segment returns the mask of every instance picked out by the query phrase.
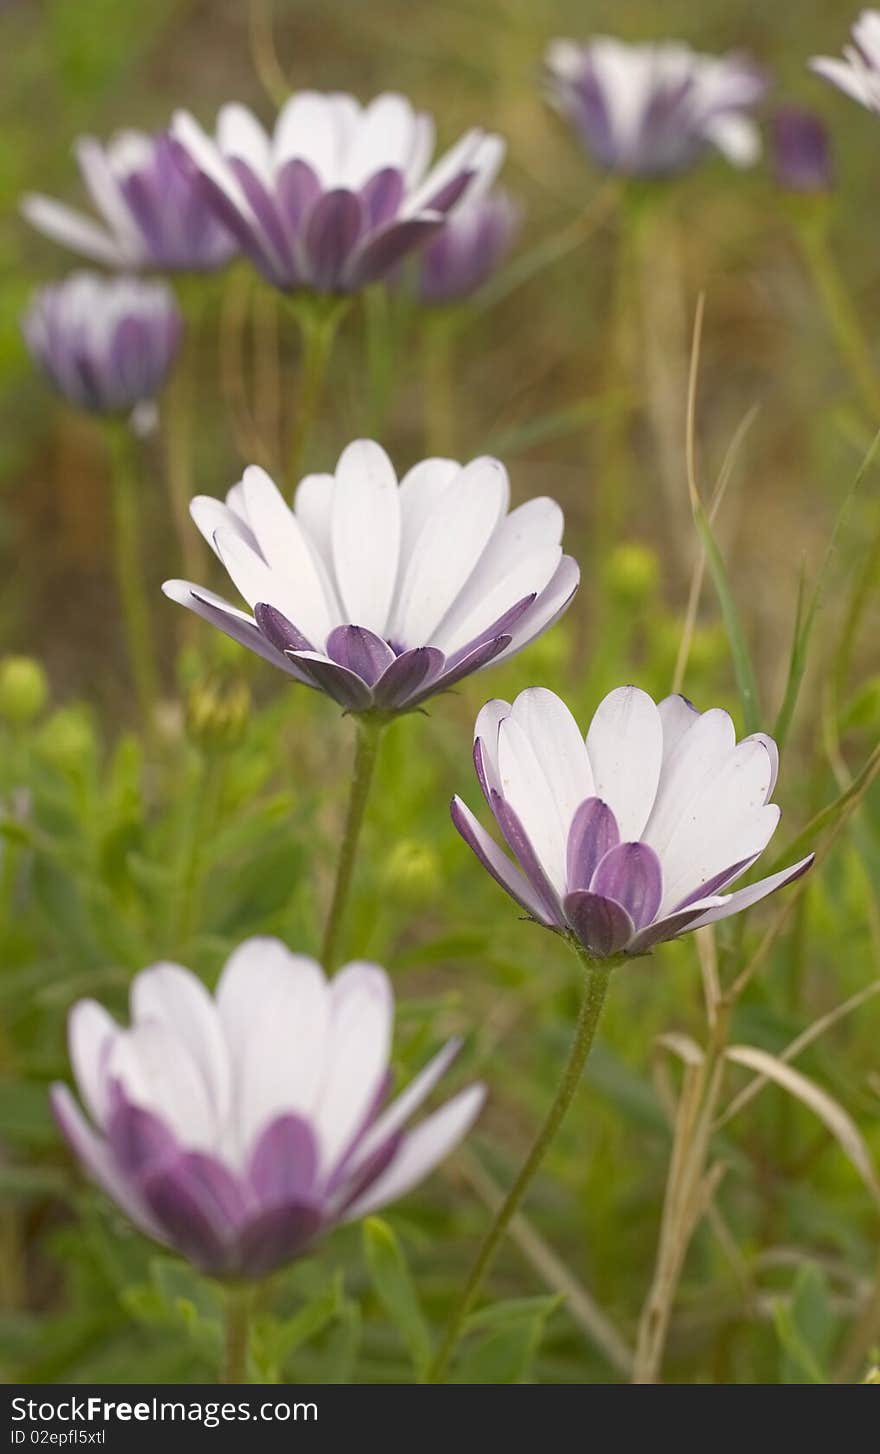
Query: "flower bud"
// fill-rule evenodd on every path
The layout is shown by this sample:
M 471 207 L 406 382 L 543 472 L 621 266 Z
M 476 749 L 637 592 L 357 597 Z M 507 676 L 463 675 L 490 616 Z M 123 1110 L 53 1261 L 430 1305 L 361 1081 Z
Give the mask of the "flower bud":
M 38 740 L 38 749 L 43 757 L 61 771 L 74 771 L 94 752 L 96 741 L 94 727 L 89 710 L 79 703 L 61 708 L 52 715 L 41 730 Z
M 186 729 L 191 740 L 206 751 L 223 752 L 234 748 L 242 741 L 250 715 L 251 696 L 247 685 L 241 681 L 225 682 L 216 678 L 194 684 L 188 695 L 186 709 Z
M 777 113 L 773 120 L 773 169 L 777 184 L 785 190 L 802 193 L 827 192 L 833 187 L 834 170 L 827 128 L 821 118 L 813 112 L 797 108 L 789 108 Z
M 396 845 L 389 855 L 383 874 L 383 881 L 388 890 L 411 902 L 420 902 L 430 897 L 437 889 L 441 883 L 440 869 L 437 855 L 429 846 L 414 840 L 403 840 Z
M 34 658 L 22 656 L 9 656 L 0 661 L 0 716 L 12 726 L 26 726 L 38 717 L 46 705 L 49 695 L 49 685 L 46 673 L 41 663 Z

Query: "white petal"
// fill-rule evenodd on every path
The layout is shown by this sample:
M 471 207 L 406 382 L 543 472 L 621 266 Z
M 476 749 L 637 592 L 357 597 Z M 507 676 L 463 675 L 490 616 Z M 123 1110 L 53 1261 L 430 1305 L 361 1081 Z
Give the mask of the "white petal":
M 716 117 L 707 122 L 704 128 L 704 132 L 726 159 L 737 167 L 743 168 L 753 165 L 761 156 L 761 140 L 759 128 L 751 119 L 741 115 L 730 114 Z
M 541 765 L 566 834 L 576 810 L 585 799 L 594 796 L 596 792 L 591 765 L 580 729 L 565 703 L 552 692 L 544 688 L 534 687 L 521 692 L 512 705 L 512 716 L 526 734 Z
M 642 836 L 655 850 L 662 860 L 669 840 L 682 817 L 695 812 L 705 788 L 737 745 L 734 726 L 728 713 L 717 708 L 698 715 L 685 733 L 679 733 L 674 741 L 670 740 L 669 752 L 664 757 L 660 781 L 653 809 Z
M 874 103 L 870 81 L 866 68 L 859 69 L 844 61 L 832 58 L 816 57 L 809 62 L 809 69 L 829 81 L 865 107 L 871 108 Z
M 386 452 L 372 441 L 360 440 L 346 447 L 337 465 L 332 522 L 332 543 L 336 582 L 347 622 L 368 628 L 383 637 L 387 635 L 388 618 L 397 578 L 400 540 L 400 510 L 396 475 Z
M 406 1137 L 388 1168 L 346 1212 L 345 1221 L 355 1220 L 401 1197 L 419 1182 L 454 1149 L 469 1131 L 481 1110 L 486 1094 L 485 1086 L 477 1084 L 464 1090 L 425 1120 Z
M 540 593 L 551 580 L 561 558 L 562 512 L 554 500 L 536 498 L 515 509 L 501 522 L 471 578 L 436 631 L 434 641 L 448 656 L 472 640 L 526 595 Z
M 417 464 L 404 475 L 400 482 L 399 493 L 401 516 L 401 561 L 404 567 L 428 517 L 461 469 L 460 462 L 444 458 L 428 458 Z
M 294 497 L 294 511 L 301 526 L 308 536 L 311 543 L 321 558 L 331 578 L 333 570 L 332 549 L 332 506 L 336 480 L 332 474 L 316 474 L 304 476 L 297 486 Z
M 217 1119 L 222 1122 L 228 1114 L 231 1090 L 229 1058 L 215 1001 L 198 978 L 186 969 L 171 963 L 160 963 L 138 974 L 133 981 L 131 991 L 132 1022 L 152 1021 L 165 1027 L 184 1043 L 191 1058 L 203 1077 L 208 1097 L 215 1107 Z
M 463 801 L 457 797 L 453 799 L 453 818 L 458 815 L 475 840 L 480 852 L 478 856 L 488 871 L 511 896 L 538 922 L 547 925 L 550 921 L 546 908 L 526 877 L 519 868 L 498 845 Z M 473 850 L 473 846 L 466 837 L 467 844 Z
M 238 1147 L 243 1158 L 265 1125 L 277 1115 L 292 1111 L 308 1117 L 312 1114 L 324 1071 L 328 1045 L 331 993 L 323 972 L 314 959 L 292 954 L 280 940 L 260 937 L 243 942 L 226 963 L 217 988 L 217 1003 L 235 1073 Z
M 411 104 L 404 96 L 393 93 L 386 93 L 374 99 L 364 110 L 344 163 L 343 184 L 357 190 L 377 171 L 392 166 L 403 172 L 412 153 L 414 142 L 415 118 Z
M 433 119 L 428 113 L 416 113 L 411 152 L 406 167 L 405 179 L 408 190 L 414 188 L 421 180 L 430 162 L 435 143 L 435 128 Z
M 135 264 L 140 260 L 140 248 L 134 256 L 102 227 L 82 214 L 51 198 L 33 194 L 23 197 L 20 210 L 28 222 L 46 237 L 82 255 L 107 266 L 115 268 Z
M 205 540 L 220 559 L 215 537 L 218 530 L 227 530 L 239 535 L 251 549 L 258 550 L 257 541 L 250 528 L 228 504 L 210 496 L 198 495 L 191 500 L 189 509 L 191 517 Z
M 248 517 L 262 555 L 274 575 L 289 582 L 291 597 L 295 596 L 298 615 L 294 623 L 315 644 L 323 644 L 334 623 L 330 612 L 325 583 L 326 572 L 320 567 L 320 560 L 305 537 L 299 523 L 266 471 L 256 466 L 250 466 L 245 470 L 242 482 Z
M 376 1120 L 357 1146 L 356 1151 L 345 1169 L 349 1177 L 368 1161 L 371 1156 L 388 1138 L 397 1134 L 428 1096 L 444 1075 L 460 1050 L 462 1042 L 457 1038 L 449 1041 L 412 1080 L 406 1088 Z
M 295 582 L 289 579 L 285 573 L 270 570 L 258 553 L 250 548 L 239 535 L 222 528 L 216 532 L 215 539 L 217 552 L 236 587 L 252 609 L 260 602 L 274 606 L 301 630 L 306 630 L 299 619 L 301 608 L 307 613 L 314 603 L 305 591 L 301 595 Z
M 632 685 L 614 690 L 600 703 L 587 734 L 586 743 L 595 783 L 595 792 L 615 813 L 622 842 L 635 841 L 641 837 L 656 797 L 663 749 L 663 731 L 657 706 L 648 694 Z
M 403 563 L 403 578 L 390 634 L 406 646 L 430 645 L 433 632 L 469 579 L 507 507 L 509 486 L 506 470 L 496 459 L 484 458 L 473 461 L 456 475 L 426 517 L 408 560 Z
M 329 1175 L 349 1147 L 375 1104 L 389 1065 L 394 1011 L 394 998 L 387 975 L 377 965 L 353 962 L 340 971 L 331 982 L 332 1001 L 325 1072 L 314 1115 L 314 1124 L 318 1134 L 321 1169 Z
M 441 157 L 421 183 L 407 199 L 401 215 L 412 215 L 426 208 L 437 194 L 461 173 L 474 168 L 484 137 L 481 131 L 475 129 L 468 132 L 447 152 Z
M 334 98 L 315 92 L 303 91 L 290 98 L 282 108 L 276 125 L 274 143 L 275 166 L 280 167 L 287 161 L 296 158 L 304 161 L 314 170 L 325 189 L 341 184 L 342 147 L 344 136 L 339 107 Z
M 74 1075 L 81 1095 L 91 1116 L 98 1126 L 104 1126 L 107 1110 L 106 1065 L 113 1040 L 120 1031 L 120 1027 L 101 1005 L 93 1000 L 83 1000 L 74 1005 L 68 1018 L 68 1047 Z
M 269 139 L 262 125 L 248 108 L 233 102 L 222 107 L 218 115 L 216 134 L 217 145 L 224 156 L 245 161 L 261 180 L 268 181 L 271 177 L 271 153 Z
M 483 763 L 488 787 L 500 792 L 500 779 L 498 765 L 498 740 L 500 723 L 511 714 L 511 704 L 503 699 L 492 699 L 484 705 L 477 717 L 474 730 L 474 742 L 478 739 L 482 742 Z
M 558 893 L 564 893 L 566 885 L 566 851 L 569 822 L 563 820 L 545 772 L 543 756 L 539 757 L 529 737 L 512 715 L 500 723 L 498 741 L 498 761 L 502 795 L 516 813 L 547 876 Z
M 119 1082 L 128 1099 L 139 1107 L 152 1111 L 166 1123 L 183 1146 L 192 1149 L 216 1150 L 221 1139 L 216 1107 L 208 1092 L 204 1078 L 183 1039 L 165 1025 L 154 1021 L 144 1021 L 127 1030 L 121 1030 L 112 1044 L 107 1065 L 108 1078 Z
M 550 627 L 567 609 L 578 586 L 580 577 L 579 567 L 572 557 L 563 555 L 551 580 L 533 604 L 523 614 L 513 627 L 511 644 L 492 660 L 494 665 L 516 654 Z
M 92 137 L 83 137 L 76 144 L 74 149 L 84 181 L 94 202 L 114 235 L 129 257 L 144 257 L 141 232 L 131 213 L 109 161 L 103 146 Z
M 663 766 L 660 773 L 664 771 L 673 751 L 685 734 L 697 721 L 700 715 L 696 708 L 681 694 L 673 694 L 661 700 L 657 705 L 663 731 Z

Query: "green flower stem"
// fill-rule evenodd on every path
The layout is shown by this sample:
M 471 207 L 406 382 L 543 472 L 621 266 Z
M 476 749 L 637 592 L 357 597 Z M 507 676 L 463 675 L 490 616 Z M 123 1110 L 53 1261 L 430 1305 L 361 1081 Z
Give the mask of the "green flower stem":
M 797 230 L 803 253 L 842 359 L 858 392 L 873 426 L 880 422 L 880 375 L 856 311 L 841 277 L 828 242 L 826 218 L 824 213 L 816 216 L 811 215 L 799 220 Z
M 248 1384 L 248 1363 L 251 1311 L 253 1291 L 250 1287 L 226 1289 L 223 1354 L 220 1382 L 224 1384 Z
M 112 495 L 116 573 L 127 637 L 130 662 L 141 717 L 148 737 L 154 733 L 156 705 L 159 695 L 159 678 L 140 554 L 140 529 L 137 470 L 134 454 L 135 441 L 127 425 L 113 422 L 105 429 L 112 470 Z
M 442 1383 L 468 1314 L 508 1227 L 519 1208 L 557 1133 L 579 1086 L 584 1066 L 591 1049 L 606 996 L 614 960 L 596 961 L 589 959 L 581 948 L 575 945 L 575 950 L 585 969 L 584 993 L 571 1049 L 554 1099 L 518 1175 L 482 1241 L 463 1290 L 454 1308 L 440 1346 L 430 1366 L 426 1379 L 428 1383 Z
M 339 856 L 333 893 L 324 931 L 321 954 L 321 962 L 326 972 L 331 973 L 336 966 L 340 948 L 344 921 L 367 803 L 374 774 L 384 722 L 377 718 L 362 716 L 357 719 L 357 736 L 353 774 L 342 843 Z
M 173 941 L 179 954 L 185 949 L 199 920 L 204 880 L 204 848 L 211 840 L 217 821 L 223 789 L 225 760 L 221 752 L 207 751 L 201 755 L 194 801 L 188 805 L 184 818 L 178 880 L 180 887 Z
M 289 465 L 289 485 L 293 490 L 301 477 L 310 437 L 321 404 L 328 367 L 334 341 L 340 324 L 349 306 L 348 298 L 305 295 L 295 301 L 294 310 L 301 334 L 302 356 L 300 386 L 295 402 L 293 433 L 290 446 Z

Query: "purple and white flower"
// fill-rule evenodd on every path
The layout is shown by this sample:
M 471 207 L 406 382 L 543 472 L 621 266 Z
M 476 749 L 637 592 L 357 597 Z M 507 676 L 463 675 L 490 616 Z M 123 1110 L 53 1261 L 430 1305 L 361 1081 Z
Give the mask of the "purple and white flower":
M 32 357 L 62 395 L 75 406 L 99 413 L 125 413 L 152 403 L 164 384 L 182 337 L 182 320 L 173 292 L 163 283 L 121 276 L 110 278 L 83 271 L 39 290 L 22 321 L 22 332 Z
M 271 137 L 247 107 L 229 104 L 220 111 L 213 140 L 186 111 L 176 114 L 171 128 L 182 160 L 217 217 L 235 237 L 241 249 L 273 285 L 285 291 L 306 289 L 325 294 L 346 294 L 386 277 L 408 253 L 425 243 L 442 225 L 444 216 L 475 187 L 489 186 L 504 159 L 501 138 L 472 129 L 431 168 L 435 127 L 430 115 L 416 111 L 404 96 L 387 92 L 363 107 L 351 95 L 300 92 L 282 107 Z
M 767 81 L 747 57 L 735 53 L 720 57 L 699 54 L 683 43 L 669 42 L 630 45 L 610 37 L 596 37 L 582 44 L 567 40 L 552 41 L 545 56 L 550 103 L 568 120 L 595 161 L 610 171 L 643 178 L 674 175 L 691 167 L 713 146 L 738 168 L 754 164 L 760 153 L 760 133 L 750 113 L 764 95 Z
M 682 696 L 671 696 L 657 704 L 643 691 L 629 685 L 611 692 L 598 707 L 585 740 L 566 705 L 548 689 L 528 688 L 512 704 L 493 699 L 479 713 L 475 728 L 474 759 L 478 780 L 515 864 L 457 796 L 450 808 L 455 826 L 488 872 L 539 924 L 573 935 L 593 958 L 643 954 L 661 942 L 722 919 L 748 907 L 807 871 L 814 855 L 734 893 L 722 893 L 757 861 L 777 826 L 781 810 L 770 801 L 777 775 L 778 753 L 772 738 L 757 733 L 737 743 L 731 717 L 719 708 L 700 713 Z
M 83 180 L 102 221 L 98 222 L 52 198 L 32 193 L 22 199 L 21 210 L 26 219 L 44 235 L 93 261 L 115 268 L 202 271 L 215 269 L 226 263 L 237 250 L 233 238 L 202 199 L 201 190 L 176 162 L 174 146 L 167 134 L 150 135 L 131 130 L 119 133 L 104 146 L 94 137 L 82 137 L 74 147 Z
M 292 953 L 276 939 L 256 938 L 243 943 L 229 958 L 213 996 L 189 970 L 164 962 L 137 975 L 131 989 L 131 1028 L 122 1028 L 94 999 L 77 1002 L 69 1017 L 69 1053 L 86 1116 L 65 1084 L 54 1084 L 50 1097 L 59 1127 L 86 1170 L 143 1233 L 178 1251 L 203 1271 L 221 1277 L 261 1278 L 298 1256 L 334 1226 L 371 1212 L 406 1194 L 452 1150 L 469 1130 L 484 1101 L 484 1087 L 472 1084 L 410 1130 L 407 1124 L 450 1066 L 460 1042 L 450 1041 L 390 1104 L 394 995 L 385 971 L 373 964 L 352 962 L 329 981 L 315 960 Z
M 790 107 L 776 113 L 773 119 L 773 168 L 777 184 L 786 190 L 804 193 L 826 192 L 833 186 L 834 169 L 827 127 L 819 116 L 806 109 Z
M 298 680 L 325 692 L 348 710 L 390 712 L 410 709 L 476 671 L 515 653 L 543 632 L 568 607 L 579 582 L 579 569 L 562 551 L 563 514 L 550 498 L 535 498 L 508 513 L 510 481 L 500 461 L 481 457 L 464 466 L 443 458 L 425 459 L 399 481 L 386 452 L 376 443 L 360 439 L 343 450 L 335 474 L 313 474 L 300 481 L 291 510 L 265 471 L 252 465 L 223 501 L 200 495 L 190 507 L 197 526 L 217 554 L 253 615 L 247 614 L 205 588 L 185 581 L 166 582 L 164 592 Z
M 419 259 L 418 293 L 423 304 L 440 304 L 465 299 L 482 287 L 506 258 L 521 224 L 521 209 L 506 193 L 499 191 L 478 196 L 453 209 L 440 231 L 424 248 Z
M 813 57 L 809 63 L 810 69 L 870 110 L 880 112 L 880 11 L 866 8 L 852 27 L 852 44 L 845 46 L 842 60 L 828 57 Z

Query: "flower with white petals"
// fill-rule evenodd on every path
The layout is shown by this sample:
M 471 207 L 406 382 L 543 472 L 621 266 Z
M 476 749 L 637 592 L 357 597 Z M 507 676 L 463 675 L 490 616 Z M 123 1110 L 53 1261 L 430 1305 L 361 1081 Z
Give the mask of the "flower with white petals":
M 573 935 L 591 958 L 644 954 L 659 943 L 742 911 L 807 871 L 814 855 L 736 892 L 722 893 L 757 861 L 777 826 L 781 810 L 770 801 L 777 775 L 778 753 L 772 738 L 757 733 L 737 743 L 731 717 L 719 708 L 700 713 L 683 696 L 670 696 L 657 704 L 644 692 L 631 685 L 611 692 L 599 705 L 585 740 L 566 705 L 549 690 L 530 687 L 511 703 L 491 700 L 476 718 L 474 754 L 477 777 L 503 837 L 517 861 L 512 862 L 457 796 L 451 808 L 454 824 L 488 872 L 540 924 Z
M 870 110 L 880 112 L 880 10 L 863 10 L 852 28 L 852 44 L 844 47 L 843 60 L 829 57 L 814 57 L 809 64 L 812 71 L 833 83 L 839 89 Z
M 83 137 L 76 143 L 75 152 L 83 180 L 102 221 L 98 222 L 56 200 L 39 194 L 27 194 L 20 205 L 25 218 L 44 235 L 93 261 L 115 268 L 203 271 L 215 269 L 226 263 L 237 250 L 233 238 L 202 199 L 201 191 L 178 165 L 171 140 L 164 132 L 154 136 L 131 130 L 118 133 L 104 146 L 94 137 Z
M 171 127 L 182 160 L 217 216 L 237 239 L 240 247 L 272 284 L 286 292 L 305 288 L 318 293 L 347 294 L 386 277 L 402 259 L 441 228 L 445 214 L 475 186 L 488 186 L 500 166 L 505 148 L 500 138 L 472 129 L 431 168 L 435 123 L 400 94 L 384 93 L 364 107 L 348 94 L 304 92 L 293 95 L 281 109 L 271 137 L 247 107 L 227 104 L 219 113 L 215 138 L 210 138 L 188 112 L 177 113 Z
M 258 938 L 243 943 L 229 958 L 213 996 L 191 972 L 171 963 L 158 964 L 137 975 L 131 989 L 131 1028 L 122 1028 L 95 1000 L 79 1001 L 69 1016 L 69 1044 L 73 1070 L 87 1115 L 64 1084 L 52 1086 L 53 1110 L 64 1136 L 88 1173 L 146 1235 L 175 1249 L 208 1274 L 259 1279 L 300 1255 L 324 1232 L 399 1199 L 426 1176 L 466 1135 L 483 1104 L 484 1087 L 472 1084 L 410 1130 L 407 1124 L 447 1070 L 460 1045 L 449 1041 L 396 1099 L 388 1102 L 394 999 L 387 975 L 376 965 L 352 962 L 329 981 L 315 960 L 291 953 L 279 940 Z
M 120 413 L 151 405 L 165 381 L 182 337 L 182 320 L 173 292 L 163 283 L 119 276 L 111 279 L 83 271 L 39 290 L 22 322 L 23 335 L 31 355 L 62 395 L 75 406 L 99 413 Z
M 611 171 L 645 178 L 677 174 L 698 162 L 709 147 L 714 147 L 737 167 L 752 165 L 760 154 L 760 133 L 749 113 L 765 94 L 766 80 L 747 58 L 738 54 L 716 57 L 699 54 L 685 44 L 673 41 L 631 45 L 609 37 L 596 37 L 582 45 L 569 40 L 553 40 L 546 54 L 549 100 L 571 124 L 596 162 Z
M 205 588 L 182 580 L 165 583 L 165 593 L 300 681 L 323 691 L 353 712 L 409 710 L 468 675 L 525 647 L 567 608 L 580 581 L 577 564 L 562 552 L 563 515 L 558 505 L 547 497 L 532 499 L 509 513 L 509 481 L 500 461 L 481 457 L 464 466 L 443 458 L 425 459 L 399 481 L 386 452 L 376 443 L 360 439 L 343 450 L 335 474 L 313 474 L 300 481 L 291 511 L 265 470 L 251 466 L 223 501 L 201 495 L 192 501 L 191 514 L 254 615 L 247 614 Z

